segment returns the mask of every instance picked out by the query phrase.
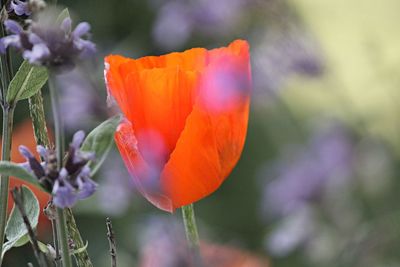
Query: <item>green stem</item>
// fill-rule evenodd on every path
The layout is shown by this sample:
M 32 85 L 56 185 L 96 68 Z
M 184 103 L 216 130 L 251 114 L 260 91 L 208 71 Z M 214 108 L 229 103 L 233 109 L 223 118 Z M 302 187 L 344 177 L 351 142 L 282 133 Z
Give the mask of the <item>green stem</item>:
M 57 208 L 57 217 L 56 221 L 59 240 L 60 241 L 61 249 L 62 263 L 64 267 L 72 267 L 72 262 L 71 257 L 69 252 L 68 239 L 68 235 L 67 231 L 65 214 L 65 210 L 60 208 Z
M 183 206 L 182 209 L 182 213 L 185 229 L 186 236 L 193 258 L 194 264 L 198 267 L 202 266 L 202 262 L 200 253 L 199 238 L 194 211 L 193 204 L 189 204 L 191 205 Z
M 10 157 L 12 138 L 13 119 L 14 111 L 14 107 L 10 107 L 6 105 L 7 106 L 3 106 L 3 118 L 2 141 L 2 161 L 9 161 Z M 0 239 L 0 267 L 2 262 L 2 248 L 4 241 L 5 229 L 7 218 L 8 196 L 9 181 L 9 177 L 1 175 L 0 178 Z
M 31 116 L 34 133 L 35 140 L 38 145 L 42 145 L 48 148 L 50 147 L 50 142 L 47 129 L 43 104 L 43 100 L 42 95 L 40 89 L 36 94 L 29 98 L 29 104 L 30 116 Z
M 62 169 L 64 154 L 64 136 L 62 120 L 59 108 L 59 98 L 57 89 L 55 87 L 54 74 L 50 73 L 49 76 L 49 86 L 51 102 L 54 123 L 55 133 L 56 146 L 57 162 L 58 169 Z M 65 214 L 63 209 L 57 208 L 57 215 L 56 222 L 58 234 L 61 250 L 62 262 L 64 267 L 72 267 L 72 262 L 71 257 L 69 251 L 67 226 L 66 221 Z
M 1 85 L 2 83 L 1 92 L 1 100 L 3 104 L 6 102 L 6 93 L 12 76 L 11 59 L 10 53 L 9 49 L 7 49 L 5 54 L 1 55 L 0 58 L 1 62 L 0 66 L 1 74 Z M 6 36 L 6 35 L 3 23 L 0 23 L 0 35 L 1 37 Z
M 65 150 L 64 141 L 64 133 L 63 128 L 64 128 L 59 108 L 60 105 L 59 100 L 58 90 L 56 89 L 55 82 L 55 74 L 49 73 L 49 87 L 51 102 L 53 117 L 55 133 L 55 143 L 58 169 L 61 169 L 63 164 L 64 154 Z

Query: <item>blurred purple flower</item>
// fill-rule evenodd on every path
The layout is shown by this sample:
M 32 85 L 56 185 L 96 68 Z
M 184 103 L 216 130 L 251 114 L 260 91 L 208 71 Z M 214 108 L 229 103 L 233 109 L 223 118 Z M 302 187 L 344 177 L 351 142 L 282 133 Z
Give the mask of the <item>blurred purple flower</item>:
M 306 205 L 310 202 L 317 200 L 329 186 L 342 184 L 351 175 L 352 169 L 353 148 L 350 140 L 343 128 L 336 124 L 332 124 L 319 130 L 314 134 L 308 147 L 297 153 L 289 152 L 295 157 L 282 159 L 275 167 L 275 172 L 276 178 L 266 184 L 264 195 L 263 208 L 266 213 L 271 213 L 277 215 L 286 215 Z
M 121 158 L 117 155 L 115 151 L 111 151 L 109 156 L 104 163 L 101 169 L 100 181 L 101 185 L 97 193 L 98 202 L 101 208 L 105 214 L 122 215 L 129 207 L 132 202 L 134 187 L 133 180 L 128 177 L 130 177 L 125 168 Z
M 285 256 L 296 249 L 300 245 L 307 241 L 313 233 L 315 225 L 314 215 L 312 210 L 306 207 L 297 210 L 291 214 L 282 221 L 279 224 L 270 235 L 268 235 L 265 241 L 265 245 L 268 251 L 274 256 L 282 257 Z
M 85 38 L 89 35 L 90 27 L 88 23 L 84 22 L 79 23 L 73 31 L 71 25 L 72 23 L 70 18 L 65 18 L 60 26 L 46 18 L 33 21 L 25 31 L 16 21 L 6 20 L 4 23 L 8 32 L 13 34 L 0 39 L 0 53 L 4 53 L 8 47 L 14 47 L 22 53 L 23 58 L 27 60 L 32 64 L 46 66 L 58 70 L 62 67 L 68 69 L 73 67 L 78 59 L 84 59 L 94 54 L 96 50 L 95 44 Z M 44 17 L 45 13 L 40 18 Z
M 139 245 L 141 249 L 140 254 L 140 260 L 139 267 L 182 267 L 191 266 L 188 255 L 190 255 L 184 235 L 183 226 L 174 219 L 170 218 L 153 217 L 147 221 L 144 229 L 140 231 L 141 235 Z
M 57 85 L 60 90 L 60 108 L 66 128 L 73 131 L 86 127 L 99 115 L 105 114 L 107 108 L 102 106 L 103 101 L 96 90 L 96 85 L 91 83 L 91 80 L 85 70 L 80 68 L 73 69 L 74 70 L 57 76 Z
M 213 35 L 228 34 L 234 30 L 241 20 L 241 14 L 246 12 L 246 8 L 255 0 L 221 0 L 217 1 L 207 0 L 192 1 L 176 0 L 171 0 L 165 2 L 160 9 L 153 28 L 153 37 L 158 44 L 167 49 L 171 49 L 178 48 L 184 44 L 194 32 L 200 32 L 206 35 Z
M 256 90 L 258 94 L 267 94 L 270 98 L 270 92 L 274 93 L 283 87 L 287 79 L 294 75 L 299 75 L 311 77 L 318 77 L 323 71 L 323 60 L 317 44 L 307 33 L 298 29 L 294 30 L 279 32 L 271 31 L 267 32 L 262 40 L 253 49 L 253 75 Z

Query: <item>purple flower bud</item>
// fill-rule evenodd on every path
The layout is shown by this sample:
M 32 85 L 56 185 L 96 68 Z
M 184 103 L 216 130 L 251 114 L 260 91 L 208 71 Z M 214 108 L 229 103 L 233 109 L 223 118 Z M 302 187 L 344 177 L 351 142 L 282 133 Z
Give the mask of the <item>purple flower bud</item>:
M 15 21 L 9 19 L 4 21 L 4 25 L 7 32 L 10 32 L 14 34 L 21 34 L 19 33 L 23 32 L 23 28 Z
M 2 53 L 4 54 L 9 46 L 14 47 L 18 49 L 22 47 L 21 42 L 19 35 L 10 35 L 0 39 L 0 53 Z
M 93 180 L 88 177 L 86 177 L 78 176 L 77 180 L 79 192 L 78 193 L 78 198 L 81 199 L 85 199 L 92 195 L 96 190 L 96 188 L 98 185 Z
M 28 160 L 35 157 L 33 155 L 32 153 L 26 146 L 22 145 L 20 145 L 18 149 L 19 149 L 20 154 Z
M 38 145 L 37 147 L 37 151 L 39 154 L 43 159 L 47 159 L 48 155 L 47 153 L 47 149 L 43 146 L 42 145 Z
M 85 137 L 85 132 L 83 130 L 79 130 L 81 131 L 76 132 L 73 137 L 73 139 L 71 145 L 71 146 L 77 150 L 79 149 Z
M 44 42 L 37 34 L 33 33 L 29 33 L 28 38 L 29 42 L 33 45 L 41 43 L 45 43 Z
M 50 51 L 48 47 L 43 43 L 38 43 L 33 46 L 32 50 L 25 50 L 23 53 L 23 58 L 29 61 L 29 63 L 34 64 L 39 64 L 45 59 L 50 56 Z
M 64 34 L 69 34 L 71 32 L 72 24 L 72 20 L 68 17 L 66 18 L 65 18 L 61 24 L 61 29 L 66 33 Z
M 44 169 L 43 168 L 39 161 L 36 159 L 32 153 L 26 146 L 20 145 L 19 147 L 19 151 L 23 157 L 24 156 L 27 160 L 27 164 L 30 166 L 27 169 L 32 171 L 38 179 L 45 175 Z
M 91 27 L 90 27 L 89 23 L 85 22 L 80 22 L 76 27 L 73 32 L 73 37 L 75 38 L 79 38 L 89 33 Z
M 10 4 L 11 11 L 12 9 L 16 15 L 21 16 L 25 15 L 27 16 L 31 15 L 31 11 L 29 8 L 29 2 L 27 1 L 16 0 L 12 0 Z
M 78 196 L 75 189 L 73 187 L 66 179 L 67 175 L 68 175 L 67 171 L 63 168 L 60 172 L 60 174 L 57 180 L 55 181 L 54 186 L 52 191 L 53 197 L 53 202 L 57 207 L 62 208 L 72 207 L 76 202 L 78 200 Z
M 81 39 L 77 39 L 74 43 L 76 48 L 81 51 L 79 58 L 84 59 L 90 57 L 95 54 L 96 50 L 96 46 L 93 42 L 86 40 Z

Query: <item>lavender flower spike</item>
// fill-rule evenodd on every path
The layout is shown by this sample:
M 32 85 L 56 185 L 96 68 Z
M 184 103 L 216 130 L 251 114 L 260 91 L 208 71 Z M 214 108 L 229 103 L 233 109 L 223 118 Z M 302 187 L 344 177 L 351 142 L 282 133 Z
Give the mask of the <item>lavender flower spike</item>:
M 0 39 L 0 53 L 4 53 L 9 46 L 16 48 L 22 54 L 23 58 L 32 64 L 50 67 L 57 70 L 71 69 L 76 64 L 78 60 L 92 56 L 96 50 L 95 44 L 87 39 L 90 29 L 90 25 L 86 22 L 80 23 L 72 32 L 72 22 L 70 18 L 66 18 L 61 24 L 57 23 L 43 23 L 40 19 L 31 23 L 28 28 L 24 30 L 18 22 L 10 20 L 5 21 L 6 30 L 13 34 Z

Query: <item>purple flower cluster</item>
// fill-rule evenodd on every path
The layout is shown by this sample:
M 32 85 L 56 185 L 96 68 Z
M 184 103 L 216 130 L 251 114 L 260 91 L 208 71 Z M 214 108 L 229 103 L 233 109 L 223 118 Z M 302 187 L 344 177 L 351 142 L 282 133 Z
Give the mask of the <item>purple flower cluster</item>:
M 57 168 L 57 159 L 54 150 L 47 149 L 39 145 L 37 150 L 44 162 L 38 161 L 27 147 L 21 145 L 19 148 L 20 153 L 26 158 L 27 162 L 22 164 L 26 168 L 30 171 L 35 174 L 41 184 L 50 192 L 52 192 L 54 204 L 60 208 L 71 207 L 79 200 L 87 198 L 95 192 L 97 185 L 90 177 L 91 170 L 87 163 L 94 159 L 94 153 L 81 151 L 80 148 L 84 139 L 85 135 L 83 131 L 78 131 L 73 137 L 72 143 L 70 144 L 68 154 L 66 158 L 64 166 L 60 169 Z
M 39 21 L 34 21 L 28 26 L 26 30 L 17 22 L 13 20 L 5 20 L 4 25 L 9 35 L 0 39 L 0 53 L 4 53 L 8 47 L 14 47 L 22 53 L 23 58 L 27 60 L 32 64 L 50 67 L 57 69 L 60 67 L 70 68 L 74 66 L 77 59 L 84 59 L 94 54 L 96 50 L 95 44 L 87 39 L 90 31 L 90 25 L 86 22 L 79 23 L 73 31 L 71 18 L 65 18 L 61 24 Z

